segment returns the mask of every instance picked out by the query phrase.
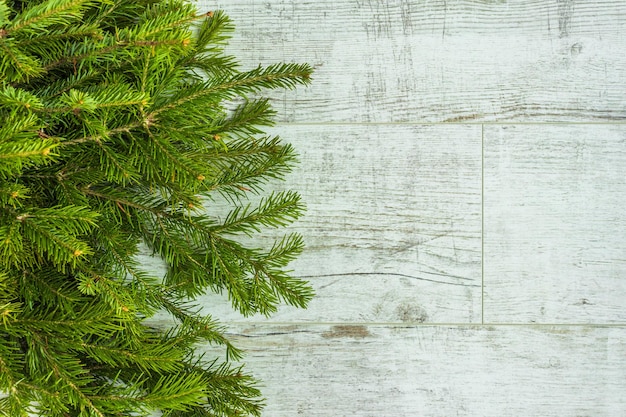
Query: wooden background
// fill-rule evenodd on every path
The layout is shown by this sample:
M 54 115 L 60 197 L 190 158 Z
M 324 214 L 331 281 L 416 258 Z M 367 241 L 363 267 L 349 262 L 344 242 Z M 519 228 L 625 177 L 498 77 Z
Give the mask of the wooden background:
M 308 62 L 317 67 L 312 87 L 273 96 L 281 121 L 273 130 L 300 150 L 302 163 L 286 184 L 303 192 L 309 214 L 293 228 L 304 233 L 308 247 L 294 266 L 295 274 L 310 279 L 318 294 L 307 311 L 283 307 L 272 319 L 238 317 L 220 297 L 204 297 L 205 306 L 227 325 L 230 337 L 247 351 L 246 368 L 263 381 L 268 417 L 317 416 L 399 417 L 414 416 L 626 416 L 626 120 L 626 2 L 621 0 L 238 0 L 220 1 L 200 0 L 201 10 L 225 9 L 238 27 L 229 49 L 248 68 L 280 61 Z

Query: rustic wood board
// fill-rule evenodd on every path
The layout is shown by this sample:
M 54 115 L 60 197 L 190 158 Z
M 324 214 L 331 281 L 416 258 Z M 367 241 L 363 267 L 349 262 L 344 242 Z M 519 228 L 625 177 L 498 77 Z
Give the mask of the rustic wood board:
M 306 311 L 284 307 L 270 320 L 277 321 L 339 322 L 481 322 L 481 126 L 460 125 L 392 126 L 319 125 L 313 128 L 308 126 L 279 126 L 274 130 L 299 150 L 301 163 L 283 185 L 300 191 L 307 206 L 307 214 L 290 230 L 302 232 L 307 246 L 304 253 L 293 265 L 294 275 L 303 277 L 312 283 L 318 295 Z M 229 322 L 243 319 L 231 309 L 228 302 L 215 295 L 200 299 L 216 317 Z M 263 233 L 268 238 L 276 234 L 270 230 Z M 252 317 L 253 322 L 264 318 Z
M 247 350 L 246 369 L 262 380 L 267 402 L 265 415 L 274 417 L 313 416 L 403 417 L 410 416 L 533 416 L 556 417 L 603 416 L 610 417 L 626 415 L 626 328 L 498 326 L 425 326 L 405 327 L 350 325 L 231 325 L 230 337 L 238 345 Z
M 626 147 L 626 126 L 555 125 L 485 126 L 485 141 L 484 244 L 485 318 L 487 322 L 601 323 L 626 322 Z
M 214 317 L 227 323 L 232 340 L 248 350 L 247 368 L 264 381 L 263 394 L 269 400 L 265 416 L 518 416 L 626 416 L 626 311 L 623 306 L 626 293 L 625 184 L 626 144 L 626 56 L 623 52 L 626 27 L 626 2 L 614 0 L 389 0 L 296 1 L 292 0 L 199 0 L 201 10 L 225 9 L 238 27 L 229 49 L 248 68 L 280 61 L 308 62 L 317 67 L 312 87 L 272 95 L 282 123 L 274 131 L 296 146 L 303 161 L 286 185 L 302 192 L 309 209 L 307 216 L 291 228 L 304 233 L 308 247 L 294 265 L 294 274 L 310 280 L 318 293 L 307 311 L 283 307 L 274 317 L 241 319 L 218 295 L 199 300 Z
M 293 122 L 395 122 L 490 121 L 626 121 L 626 56 L 623 52 L 626 29 L 626 2 L 617 0 L 520 0 L 498 1 L 476 0 L 450 1 L 367 0 L 307 1 L 277 0 L 239 0 L 217 1 L 202 0 L 198 4 L 201 9 L 225 9 L 238 26 L 230 51 L 243 61 L 245 68 L 286 60 L 312 63 L 317 69 L 312 87 L 274 96 L 283 120 Z

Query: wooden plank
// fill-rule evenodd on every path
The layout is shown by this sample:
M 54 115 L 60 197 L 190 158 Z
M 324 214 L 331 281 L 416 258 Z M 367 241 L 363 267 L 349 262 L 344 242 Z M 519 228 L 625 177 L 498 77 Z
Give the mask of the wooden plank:
M 275 129 L 300 152 L 300 164 L 283 186 L 302 191 L 307 210 L 307 215 L 290 230 L 302 232 L 307 246 L 304 253 L 293 265 L 294 275 L 303 277 L 312 283 L 318 294 L 307 311 L 284 307 L 271 319 L 277 321 L 366 322 L 481 322 L 481 126 L 454 125 L 422 126 L 342 126 L 281 126 Z M 207 296 L 199 300 L 215 317 L 227 321 L 243 320 L 221 296 Z M 270 230 L 262 234 L 269 240 L 256 240 L 269 246 L 276 233 Z M 252 321 L 263 320 L 255 316 Z
M 274 417 L 313 416 L 405 417 L 410 416 L 470 416 L 493 417 L 529 415 L 550 417 L 607 416 L 626 415 L 626 328 L 499 326 L 495 327 L 445 326 L 398 327 L 353 325 L 311 325 L 285 326 L 264 324 L 231 326 L 230 337 L 237 345 L 247 350 L 246 369 L 263 381 L 262 391 L 267 400 L 265 415 Z
M 626 296 L 626 209 L 626 126 L 490 126 L 485 128 L 485 261 L 485 320 L 491 322 L 626 323 L 626 308 L 623 303 Z
M 274 0 L 235 0 L 221 1 L 203 0 L 198 3 L 201 9 L 223 8 L 232 17 L 238 28 L 229 50 L 242 60 L 246 68 L 281 61 L 309 62 L 318 68 L 311 88 L 274 95 L 282 120 L 292 122 L 397 122 L 528 121 L 610 121 L 626 119 L 626 100 L 623 92 L 626 81 L 626 55 L 622 53 L 625 46 L 626 2 L 618 0 L 520 0 L 498 1 L 474 0 L 453 1 L 363 0 L 339 0 L 335 2 Z

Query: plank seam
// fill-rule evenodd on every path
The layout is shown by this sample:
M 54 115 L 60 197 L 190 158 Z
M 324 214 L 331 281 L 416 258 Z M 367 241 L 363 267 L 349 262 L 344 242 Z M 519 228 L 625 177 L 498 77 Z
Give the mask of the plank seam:
M 383 326 L 405 328 L 412 327 L 463 327 L 480 328 L 503 327 L 520 327 L 539 328 L 562 327 L 599 328 L 621 328 L 626 329 L 626 323 L 491 323 L 487 322 L 483 323 L 474 323 L 468 322 L 464 323 L 448 322 L 438 323 L 434 322 L 430 323 L 426 322 L 346 322 L 342 321 L 336 322 L 227 322 L 221 321 L 221 325 L 233 325 L 240 326 L 244 325 L 255 326 L 299 326 L 303 327 L 310 326 L 372 326 L 381 327 Z
M 504 126 L 545 125 L 568 126 L 574 125 L 587 126 L 621 126 L 626 125 L 626 121 L 598 122 L 552 122 L 548 121 L 528 122 L 430 122 L 408 121 L 406 122 L 296 122 L 277 122 L 274 126 L 413 126 L 418 125 L 433 126 L 465 126 L 469 125 L 480 126 Z
M 485 271 L 484 267 L 485 259 L 484 242 L 485 218 L 484 214 L 485 210 L 485 149 L 484 136 L 485 126 L 483 123 L 481 126 L 481 320 L 482 324 L 485 324 Z

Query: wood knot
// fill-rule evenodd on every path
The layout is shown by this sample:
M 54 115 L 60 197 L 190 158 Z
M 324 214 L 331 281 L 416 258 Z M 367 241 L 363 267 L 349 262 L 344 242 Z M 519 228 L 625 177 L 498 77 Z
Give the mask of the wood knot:
M 322 337 L 327 338 L 364 338 L 372 336 L 367 327 L 362 325 L 337 325 L 332 327 L 330 331 L 322 333 Z

